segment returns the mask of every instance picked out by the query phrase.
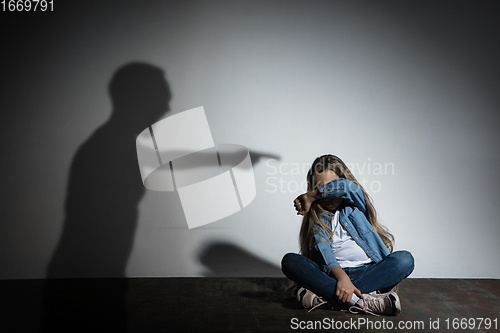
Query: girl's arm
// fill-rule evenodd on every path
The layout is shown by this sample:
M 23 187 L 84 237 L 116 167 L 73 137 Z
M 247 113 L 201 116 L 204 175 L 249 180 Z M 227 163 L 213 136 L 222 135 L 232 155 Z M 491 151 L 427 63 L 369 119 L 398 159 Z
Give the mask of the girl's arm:
M 317 188 L 312 191 L 307 192 L 299 196 L 294 200 L 294 204 L 295 208 L 297 211 L 297 215 L 305 215 L 309 210 L 313 202 L 318 199 L 321 198 L 321 193 L 319 193 Z
M 352 283 L 349 277 L 340 266 L 332 250 L 330 241 L 328 240 L 328 236 L 325 230 L 321 228 L 319 232 L 315 233 L 314 237 L 316 254 L 318 256 L 320 268 L 327 274 L 329 274 L 337 280 L 336 290 L 335 294 L 338 299 L 343 302 L 351 302 L 353 292 L 361 298 L 361 292 Z M 314 231 L 317 231 L 316 227 Z
M 324 273 L 329 274 L 334 267 L 340 267 L 334 254 L 331 247 L 331 242 L 327 233 L 323 228 L 316 224 L 313 230 L 314 236 L 313 235 L 314 247 L 314 256 L 320 268 Z
M 350 180 L 342 178 L 338 178 L 329 182 L 299 196 L 294 201 L 294 205 L 298 215 L 305 215 L 309 210 L 312 203 L 316 200 L 322 198 L 343 198 L 347 204 L 357 207 L 362 212 L 366 215 L 366 205 L 363 192 L 359 186 Z
M 366 205 L 363 192 L 359 186 L 353 182 L 347 179 L 341 178 L 337 178 L 323 185 L 319 186 L 319 195 L 323 198 L 342 198 L 349 205 L 355 206 L 362 212 L 366 215 Z
M 336 295 L 339 300 L 343 302 L 350 302 L 354 292 L 358 297 L 362 297 L 360 290 L 353 285 L 349 277 L 340 266 L 338 266 L 331 269 L 331 275 L 337 280 L 336 291 Z

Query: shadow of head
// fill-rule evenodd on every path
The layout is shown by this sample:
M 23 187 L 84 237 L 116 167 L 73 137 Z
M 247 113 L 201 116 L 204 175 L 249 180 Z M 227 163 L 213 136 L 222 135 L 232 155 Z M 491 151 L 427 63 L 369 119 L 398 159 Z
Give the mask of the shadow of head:
M 117 69 L 112 78 L 109 84 L 108 89 L 113 105 L 113 113 L 112 117 L 127 117 L 132 109 L 134 112 L 134 118 L 140 117 L 145 118 L 141 122 L 147 126 L 158 119 L 164 113 L 170 110 L 169 106 L 169 102 L 172 96 L 169 86 L 165 78 L 165 74 L 162 69 L 152 65 L 144 63 L 134 62 L 125 65 Z
M 230 243 L 222 242 L 210 244 L 202 250 L 199 256 L 199 261 L 209 270 L 203 273 L 205 276 L 214 277 L 283 277 L 280 267 L 272 264 L 242 248 Z
M 233 280 L 242 287 L 244 291 L 240 292 L 240 296 L 255 301 L 259 301 L 254 305 L 261 306 L 260 302 L 279 303 L 288 308 L 297 308 L 297 303 L 284 297 L 284 292 L 289 284 L 289 280 L 285 278 L 279 266 L 270 263 L 242 248 L 230 243 L 224 242 L 216 242 L 209 245 L 202 250 L 199 256 L 200 261 L 207 269 L 203 275 L 207 277 L 223 277 L 238 278 Z

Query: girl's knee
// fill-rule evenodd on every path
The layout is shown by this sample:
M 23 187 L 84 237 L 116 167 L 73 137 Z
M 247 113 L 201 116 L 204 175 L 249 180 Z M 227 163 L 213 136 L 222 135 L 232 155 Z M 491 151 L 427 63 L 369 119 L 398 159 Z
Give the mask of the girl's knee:
M 408 271 L 408 275 L 413 271 L 414 267 L 414 258 L 410 252 L 405 250 L 400 250 L 402 251 L 397 251 L 393 253 L 394 257 L 397 258 L 399 266 L 403 268 Z
M 281 261 L 281 265 L 282 269 L 290 266 L 293 261 L 295 261 L 298 254 L 294 253 L 288 253 L 284 255 Z

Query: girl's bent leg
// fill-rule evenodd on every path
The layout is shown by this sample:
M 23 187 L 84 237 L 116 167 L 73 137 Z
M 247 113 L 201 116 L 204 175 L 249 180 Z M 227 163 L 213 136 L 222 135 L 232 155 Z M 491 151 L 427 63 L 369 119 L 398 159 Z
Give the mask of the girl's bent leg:
M 302 255 L 294 253 L 288 253 L 283 258 L 281 264 L 283 273 L 290 279 L 299 285 L 311 291 L 317 295 L 323 297 L 327 300 L 332 300 L 335 296 L 336 285 L 337 281 L 322 271 L 316 263 Z
M 384 293 L 390 291 L 395 286 L 411 274 L 414 268 L 414 259 L 410 252 L 406 251 L 397 251 L 390 254 L 380 262 L 373 265 L 358 278 L 352 280 L 353 284 L 363 293 L 367 293 L 378 290 Z

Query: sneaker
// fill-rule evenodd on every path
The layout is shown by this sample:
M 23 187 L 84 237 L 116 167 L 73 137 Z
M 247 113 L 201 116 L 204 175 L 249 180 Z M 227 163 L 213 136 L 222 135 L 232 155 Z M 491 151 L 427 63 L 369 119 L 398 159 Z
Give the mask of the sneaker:
M 354 305 L 349 308 L 349 311 L 354 314 L 363 313 L 367 313 L 375 315 L 379 314 L 392 315 L 397 315 L 401 310 L 401 306 L 400 301 L 398 295 L 394 292 L 390 292 L 388 293 L 375 295 L 363 294 L 361 299 Z
M 285 296 L 288 298 L 293 299 L 297 298 L 298 289 L 301 288 L 296 284 L 294 284 L 290 286 L 285 290 Z
M 315 309 L 325 305 L 328 305 L 328 302 L 321 297 L 315 294 L 309 290 L 302 287 L 298 289 L 297 294 L 297 300 L 304 308 L 311 309 L 307 312 L 310 312 Z

